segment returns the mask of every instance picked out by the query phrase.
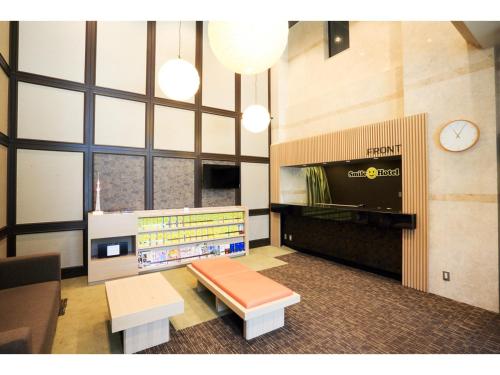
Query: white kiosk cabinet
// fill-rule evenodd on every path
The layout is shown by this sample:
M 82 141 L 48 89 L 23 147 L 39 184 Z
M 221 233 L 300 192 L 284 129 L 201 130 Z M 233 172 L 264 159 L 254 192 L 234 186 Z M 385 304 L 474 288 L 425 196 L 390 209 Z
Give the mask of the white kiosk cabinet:
M 163 270 L 184 265 L 198 259 L 220 256 L 238 256 L 247 255 L 249 250 L 248 225 L 248 208 L 240 206 L 138 211 L 97 214 L 89 213 L 88 218 L 88 282 L 92 283 L 149 272 Z

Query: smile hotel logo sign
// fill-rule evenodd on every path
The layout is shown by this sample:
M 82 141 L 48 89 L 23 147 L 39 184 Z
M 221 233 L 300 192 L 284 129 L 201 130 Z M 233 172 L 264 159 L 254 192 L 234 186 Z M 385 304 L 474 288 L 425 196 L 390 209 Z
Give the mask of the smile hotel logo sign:
M 348 172 L 348 178 L 363 178 L 374 179 L 378 177 L 394 177 L 400 175 L 400 168 L 390 169 L 386 169 L 380 168 L 370 167 L 365 170 L 351 171 Z

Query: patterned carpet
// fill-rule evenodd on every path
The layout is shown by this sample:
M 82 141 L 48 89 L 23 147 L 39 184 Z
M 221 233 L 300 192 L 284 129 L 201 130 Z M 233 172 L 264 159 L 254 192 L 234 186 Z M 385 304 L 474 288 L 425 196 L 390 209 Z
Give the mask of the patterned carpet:
M 242 337 L 243 322 L 234 313 L 178 331 L 171 326 L 171 341 L 149 349 L 143 353 L 370 353 L 500 353 L 500 315 L 444 298 L 403 287 L 396 281 L 304 254 L 295 253 L 279 257 L 289 265 L 263 270 L 263 274 L 286 285 L 301 295 L 301 302 L 286 309 L 285 327 L 249 341 Z

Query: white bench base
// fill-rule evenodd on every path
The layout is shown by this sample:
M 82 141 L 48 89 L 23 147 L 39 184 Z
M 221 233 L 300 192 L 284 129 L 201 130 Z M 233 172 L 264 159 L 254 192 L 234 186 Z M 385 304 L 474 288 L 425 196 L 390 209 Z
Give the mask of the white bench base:
M 300 301 L 300 295 L 294 293 L 290 296 L 252 308 L 246 308 L 237 302 L 236 300 L 221 289 L 214 283 L 189 264 L 187 268 L 197 279 L 197 292 L 208 290 L 215 295 L 216 312 L 221 312 L 230 309 L 244 320 L 244 330 L 243 334 L 246 340 L 249 340 L 264 334 L 280 328 L 284 326 L 285 308 Z
M 244 321 L 244 336 L 246 340 L 249 340 L 264 334 L 280 328 L 284 326 L 284 308 L 281 308 L 261 316 L 257 317 L 253 319 Z

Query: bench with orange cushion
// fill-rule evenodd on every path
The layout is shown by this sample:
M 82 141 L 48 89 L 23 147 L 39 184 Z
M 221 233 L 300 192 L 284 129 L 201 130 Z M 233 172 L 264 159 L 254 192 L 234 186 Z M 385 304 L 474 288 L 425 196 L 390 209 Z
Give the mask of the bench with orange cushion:
M 250 339 L 278 328 L 284 326 L 284 308 L 300 301 L 300 296 L 288 288 L 259 273 L 252 270 L 240 263 L 227 257 L 220 257 L 206 260 L 196 261 L 187 266 L 191 273 L 197 278 L 200 290 L 200 284 L 216 295 L 216 306 L 219 311 L 228 307 L 245 320 L 244 333 L 246 339 Z

